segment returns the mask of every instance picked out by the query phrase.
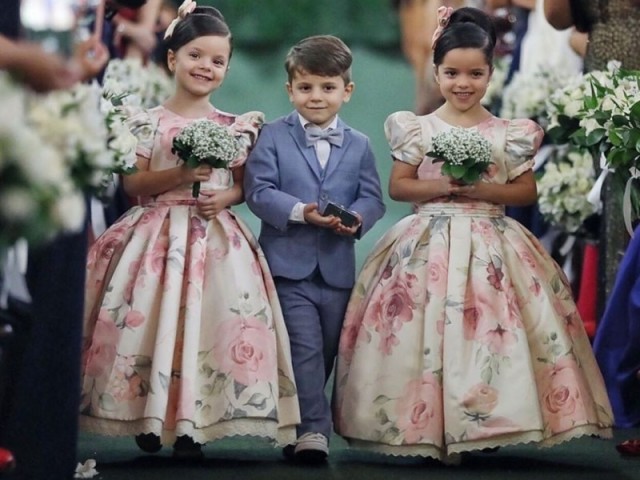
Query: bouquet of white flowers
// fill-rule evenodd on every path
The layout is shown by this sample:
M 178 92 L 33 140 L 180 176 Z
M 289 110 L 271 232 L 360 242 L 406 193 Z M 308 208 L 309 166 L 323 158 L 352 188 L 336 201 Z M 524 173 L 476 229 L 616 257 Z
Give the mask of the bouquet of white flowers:
M 174 138 L 172 152 L 182 159 L 188 167 L 195 168 L 204 163 L 216 168 L 228 168 L 229 164 L 237 157 L 240 151 L 239 143 L 228 127 L 207 119 L 193 121 L 188 125 Z M 198 197 L 200 189 L 200 182 L 195 182 L 192 189 L 193 197 Z
M 476 130 L 454 127 L 449 130 L 436 134 L 432 140 L 432 150 L 426 154 L 433 158 L 434 162 L 443 162 L 441 169 L 442 174 L 468 184 L 476 182 L 487 169 L 492 162 L 492 150 L 491 143 Z
M 549 223 L 569 233 L 574 233 L 578 232 L 586 219 L 596 212 L 596 207 L 588 201 L 587 196 L 594 184 L 593 158 L 587 149 L 566 145 L 555 147 L 553 152 L 546 162 L 542 176 L 537 181 L 539 199 L 538 200 L 540 212 Z

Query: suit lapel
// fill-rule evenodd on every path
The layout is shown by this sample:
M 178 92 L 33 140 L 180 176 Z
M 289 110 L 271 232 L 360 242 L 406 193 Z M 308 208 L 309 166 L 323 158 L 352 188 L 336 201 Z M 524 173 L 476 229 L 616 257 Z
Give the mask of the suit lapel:
M 318 179 L 321 179 L 322 175 L 321 169 L 313 146 L 307 147 L 304 130 L 299 120 L 297 112 L 294 111 L 287 117 L 286 122 L 289 127 L 289 132 L 312 171 Z

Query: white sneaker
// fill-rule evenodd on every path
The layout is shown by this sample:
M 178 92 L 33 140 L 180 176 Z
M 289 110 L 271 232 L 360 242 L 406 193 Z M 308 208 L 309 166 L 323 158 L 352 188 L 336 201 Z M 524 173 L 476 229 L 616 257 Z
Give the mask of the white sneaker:
M 329 454 L 328 441 L 327 437 L 319 433 L 308 432 L 299 437 L 297 440 L 295 448 L 295 458 L 301 462 L 311 464 L 324 462 Z

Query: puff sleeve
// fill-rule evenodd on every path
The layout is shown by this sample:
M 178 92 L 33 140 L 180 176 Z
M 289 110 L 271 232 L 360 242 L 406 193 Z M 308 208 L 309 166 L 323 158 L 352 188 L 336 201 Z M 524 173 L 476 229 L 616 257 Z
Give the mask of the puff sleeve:
M 260 130 L 264 123 L 265 117 L 263 113 L 258 111 L 253 111 L 237 116 L 234 123 L 230 128 L 235 135 L 240 147 L 239 153 L 235 160 L 230 163 L 230 169 L 244 164 L 248 156 L 256 141 Z
M 505 154 L 505 165 L 508 177 L 508 180 L 512 180 L 533 167 L 534 163 L 533 159 L 543 139 L 544 132 L 538 124 L 531 120 L 527 119 L 516 119 L 509 122 L 506 133 Z
M 423 160 L 427 150 L 422 132 L 422 128 L 417 116 L 413 113 L 408 111 L 400 111 L 392 114 L 387 118 L 384 124 L 385 135 L 390 146 L 392 157 L 400 161 L 416 166 L 420 165 Z
M 153 143 L 159 120 L 159 116 L 148 110 L 138 110 L 137 112 L 133 112 L 128 116 L 126 123 L 130 131 L 137 140 L 136 155 L 145 159 L 150 159 L 153 148 Z

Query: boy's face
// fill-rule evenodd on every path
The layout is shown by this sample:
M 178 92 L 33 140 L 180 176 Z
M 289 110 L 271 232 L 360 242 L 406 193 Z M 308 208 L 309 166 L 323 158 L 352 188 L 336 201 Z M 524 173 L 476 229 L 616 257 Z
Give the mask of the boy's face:
M 302 72 L 296 72 L 291 82 L 286 84 L 288 95 L 296 110 L 307 120 L 322 128 L 327 127 L 338 113 L 343 103 L 349 101 L 354 88 L 353 82 L 346 84 L 341 76 L 326 77 Z

